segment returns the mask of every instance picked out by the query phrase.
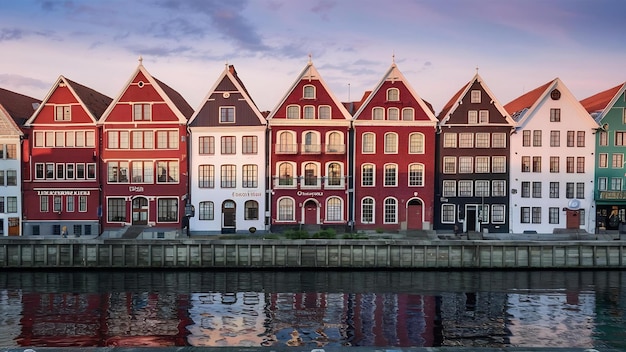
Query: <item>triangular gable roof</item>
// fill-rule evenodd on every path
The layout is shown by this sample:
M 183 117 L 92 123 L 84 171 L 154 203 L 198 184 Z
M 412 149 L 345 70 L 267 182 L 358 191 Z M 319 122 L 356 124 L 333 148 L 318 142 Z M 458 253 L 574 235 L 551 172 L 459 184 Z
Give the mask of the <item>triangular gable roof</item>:
M 608 111 L 607 107 L 612 107 L 615 103 L 618 98 L 623 94 L 626 87 L 626 82 L 591 96 L 580 101 L 586 111 L 595 116 L 595 120 L 598 122 L 602 120 Z
M 202 101 L 201 104 L 189 120 L 187 125 L 191 125 L 192 123 L 203 110 L 204 106 L 209 103 L 210 98 L 223 81 L 224 79 L 228 79 L 242 95 L 247 103 L 259 120 L 261 126 L 266 124 L 265 118 L 262 114 L 250 96 L 245 86 L 238 76 L 233 65 L 227 65 L 221 74 L 215 82 Z
M 504 105 L 505 109 L 515 121 L 519 123 L 519 122 L 523 116 L 523 112 L 529 109 L 540 100 L 539 98 L 546 94 L 557 82 L 558 78 L 557 78 L 549 82 L 528 92 L 508 103 Z
M 37 99 L 11 91 L 6 89 L 0 88 L 0 104 L 7 114 L 13 121 L 16 126 L 21 126 L 30 118 L 37 108 L 41 101 Z
M 597 125 L 593 118 L 589 115 L 582 105 L 573 95 L 560 79 L 558 77 L 553 80 L 527 93 L 505 105 L 505 109 L 513 116 L 517 124 L 517 127 L 522 127 L 534 112 L 537 106 L 549 96 L 551 91 L 557 87 L 561 92 L 561 96 L 568 97 L 576 104 L 576 108 L 580 110 L 581 116 L 586 116 Z
M 481 87 L 488 95 L 496 108 L 505 118 L 508 124 L 514 126 L 515 122 L 507 110 L 502 105 L 495 96 L 479 74 L 477 72 L 473 78 L 454 95 L 448 102 L 437 117 L 441 125 L 445 125 L 447 121 L 446 117 L 454 113 L 458 107 L 460 102 L 468 93 L 475 82 L 480 83 Z
M 276 106 L 270 113 L 266 119 L 271 120 L 280 108 L 285 102 L 295 89 L 302 80 L 318 80 L 322 86 L 330 96 L 333 102 L 340 111 L 346 120 L 353 118 L 346 108 L 336 97 L 322 78 L 317 70 L 310 59 L 307 64 L 300 74 L 289 89 Z
M 361 105 L 358 111 L 355 113 L 354 118 L 356 120 L 367 106 L 386 81 L 391 80 L 399 81 L 403 82 L 406 87 L 422 109 L 430 121 L 436 122 L 437 120 L 432 110 L 432 106 L 429 106 L 417 93 L 409 83 L 404 76 L 397 66 L 394 61 L 390 67 L 376 86 Z
M 40 112 L 61 83 L 65 84 L 76 99 L 95 124 L 101 117 L 103 112 L 112 100 L 111 98 L 90 88 L 68 79 L 61 75 L 54 84 L 44 99 L 36 110 L 25 124 L 26 126 L 30 126 L 36 117 Z
M 142 73 L 170 108 L 182 124 L 186 124 L 188 119 L 193 115 L 193 108 L 188 103 L 182 96 L 182 95 L 172 88 L 154 77 L 146 70 L 142 63 L 142 59 L 140 59 L 138 66 L 134 72 L 127 81 L 120 92 L 106 110 L 100 122 L 103 123 L 120 100 L 124 93 L 138 74 Z

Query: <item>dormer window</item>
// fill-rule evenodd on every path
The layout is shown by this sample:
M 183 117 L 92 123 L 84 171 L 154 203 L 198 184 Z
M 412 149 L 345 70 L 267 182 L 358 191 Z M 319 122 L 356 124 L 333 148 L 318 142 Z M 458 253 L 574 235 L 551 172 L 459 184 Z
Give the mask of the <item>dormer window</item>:
M 234 123 L 235 121 L 235 107 L 220 107 L 220 123 Z
M 136 121 L 150 121 L 151 119 L 151 105 L 149 104 L 133 104 L 133 120 Z
M 399 101 L 399 89 L 395 88 L 391 88 L 387 90 L 387 101 Z
M 479 90 L 472 90 L 471 93 L 471 103 L 481 103 L 481 91 Z
M 303 98 L 306 99 L 315 99 L 315 87 L 312 85 L 307 85 L 303 87 Z
M 71 106 L 67 105 L 62 105 L 64 106 L 56 106 L 55 111 L 55 121 L 70 121 L 71 119 Z

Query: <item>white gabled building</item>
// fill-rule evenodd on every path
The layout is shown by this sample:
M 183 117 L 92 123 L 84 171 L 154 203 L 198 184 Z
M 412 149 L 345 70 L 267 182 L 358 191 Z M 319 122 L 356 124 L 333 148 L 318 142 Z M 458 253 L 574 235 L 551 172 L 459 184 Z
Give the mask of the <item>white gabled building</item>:
M 595 133 L 598 125 L 558 77 L 557 78 L 507 103 L 505 108 L 517 123 L 516 130 L 510 139 L 510 190 L 510 231 L 514 233 L 523 233 L 527 231 L 535 231 L 539 233 L 553 233 L 561 231 L 577 232 L 582 231 L 593 233 L 595 226 L 594 187 L 594 169 Z
M 265 143 L 266 123 L 265 119 L 251 98 L 232 65 L 226 67 L 188 123 L 190 138 L 189 162 L 191 203 L 195 209 L 195 215 L 188 220 L 190 233 L 196 235 L 206 235 L 224 233 L 245 233 L 262 232 L 266 230 L 266 148 Z

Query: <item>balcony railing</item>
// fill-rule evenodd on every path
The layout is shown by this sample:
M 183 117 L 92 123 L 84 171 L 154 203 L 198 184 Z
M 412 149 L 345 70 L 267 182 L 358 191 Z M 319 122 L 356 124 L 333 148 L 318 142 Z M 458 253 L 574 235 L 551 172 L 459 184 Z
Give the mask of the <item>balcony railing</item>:
M 325 147 L 325 152 L 331 154 L 344 154 L 345 152 L 345 144 L 326 144 Z
M 296 154 L 298 150 L 297 146 L 299 145 L 295 144 L 275 144 L 275 150 L 276 154 Z
M 301 144 L 300 150 L 302 154 L 320 154 L 321 152 L 321 145 L 319 144 Z

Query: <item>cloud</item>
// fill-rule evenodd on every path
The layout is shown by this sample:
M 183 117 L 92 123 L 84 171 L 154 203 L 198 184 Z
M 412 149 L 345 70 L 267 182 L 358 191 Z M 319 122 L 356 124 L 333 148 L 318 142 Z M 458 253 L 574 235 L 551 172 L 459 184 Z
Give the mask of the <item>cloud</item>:
M 160 57 L 165 57 L 178 56 L 183 54 L 188 53 L 194 49 L 188 46 L 168 47 L 170 46 L 156 46 L 139 48 L 136 46 L 132 46 L 127 48 L 128 51 L 139 53 L 137 54 L 142 55 Z
M 0 42 L 4 41 L 17 40 L 21 39 L 24 35 L 26 33 L 22 30 L 17 28 L 2 28 L 4 29 L 0 29 Z
M 328 16 L 332 9 L 337 5 L 335 1 L 326 0 L 322 0 L 318 2 L 311 8 L 312 13 L 313 12 L 319 14 L 322 19 L 327 20 L 328 20 L 329 16 Z
M 49 82 L 45 82 L 41 80 L 16 74 L 0 74 L 0 82 L 3 86 L 22 87 L 32 87 L 40 89 L 45 89 L 49 88 L 50 84 Z

